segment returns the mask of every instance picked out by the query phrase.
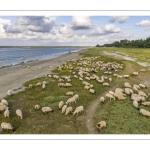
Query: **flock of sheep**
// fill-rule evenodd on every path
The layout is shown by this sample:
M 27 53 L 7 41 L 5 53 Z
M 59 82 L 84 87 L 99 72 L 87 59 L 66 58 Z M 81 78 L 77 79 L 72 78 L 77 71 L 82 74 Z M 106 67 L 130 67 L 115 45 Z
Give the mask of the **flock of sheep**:
M 58 88 L 64 88 L 71 87 L 73 86 L 71 82 L 73 78 L 75 78 L 82 82 L 83 85 L 85 90 L 89 91 L 89 93 L 94 94 L 96 93 L 96 90 L 94 89 L 94 85 L 90 83 L 90 80 L 94 80 L 98 83 L 96 84 L 100 84 L 104 87 L 108 87 L 110 86 L 112 81 L 116 76 L 117 80 L 125 79 L 129 79 L 131 75 L 120 75 L 116 73 L 120 70 L 124 68 L 124 64 L 120 64 L 114 61 L 115 62 L 107 62 L 101 61 L 99 60 L 100 56 L 96 56 L 98 57 L 84 57 L 77 60 L 77 59 L 70 60 L 66 61 L 66 63 L 61 66 L 58 66 L 57 69 L 60 73 L 63 69 L 69 69 L 70 73 L 70 75 L 61 76 L 57 75 L 56 74 L 52 75 L 51 74 L 45 75 L 46 77 L 53 78 L 58 81 Z M 126 100 L 128 94 L 133 101 L 133 106 L 139 109 L 139 104 L 146 105 L 150 105 L 150 102 L 146 102 L 146 98 L 149 96 L 142 90 L 146 88 L 147 87 L 143 84 L 134 84 L 132 87 L 129 82 L 125 82 L 124 84 L 124 88 L 116 88 L 114 92 L 110 91 L 107 93 L 102 97 L 100 97 L 100 103 L 104 102 L 107 98 L 115 100 L 117 99 L 120 100 Z M 73 91 L 69 91 L 64 95 L 71 96 L 70 98 L 65 101 L 61 101 L 58 103 L 58 107 L 61 111 L 61 113 L 66 115 L 73 114 L 73 116 L 83 112 L 84 110 L 84 106 L 80 106 L 76 107 L 74 111 L 72 106 L 78 99 L 79 101 L 79 94 L 75 94 Z M 4 112 L 4 117 L 9 117 L 9 106 L 7 101 L 8 100 L 2 99 L 0 105 L 0 112 Z M 41 109 L 44 114 L 51 112 L 53 112 L 53 109 L 51 107 L 47 106 L 41 108 L 40 104 L 35 104 L 34 109 L 37 110 Z M 35 87 L 33 86 L 40 86 L 44 91 L 48 83 L 47 81 L 42 81 L 44 82 L 39 82 L 35 85 L 31 84 L 29 84 L 28 88 L 31 89 Z M 1 124 L 1 128 L 4 129 L 9 129 L 13 130 L 13 126 L 9 123 L 3 122 Z M 97 127 L 99 132 L 103 127 L 106 127 L 106 123 L 105 121 L 101 121 L 96 124 L 96 129 Z M 143 115 L 150 116 L 150 112 L 149 112 L 144 109 L 140 109 L 139 113 Z M 23 119 L 22 111 L 18 108 L 16 111 L 17 116 Z M 11 96 L 12 94 L 11 90 L 10 90 L 6 93 Z M 139 73 L 134 71 L 132 75 L 139 75 Z M 99 71 L 103 74 L 100 76 L 96 75 Z

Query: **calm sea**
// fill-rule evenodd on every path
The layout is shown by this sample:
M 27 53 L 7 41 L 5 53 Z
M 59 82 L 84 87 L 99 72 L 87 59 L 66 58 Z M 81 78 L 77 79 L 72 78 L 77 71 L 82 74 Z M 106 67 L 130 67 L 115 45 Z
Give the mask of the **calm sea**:
M 27 62 L 31 60 L 35 61 L 40 60 L 45 60 L 57 57 L 64 54 L 71 52 L 76 52 L 81 50 L 81 48 L 76 48 L 70 47 L 72 48 L 1 48 L 0 51 L 0 66 L 11 65 L 9 64 L 15 65 L 22 62 L 26 63 Z

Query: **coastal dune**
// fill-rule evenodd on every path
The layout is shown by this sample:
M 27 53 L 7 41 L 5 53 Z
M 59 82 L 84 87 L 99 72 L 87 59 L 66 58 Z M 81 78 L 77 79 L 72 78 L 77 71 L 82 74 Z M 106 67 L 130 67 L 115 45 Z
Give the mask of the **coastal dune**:
M 82 56 L 78 54 L 82 51 L 84 51 L 86 50 L 82 50 L 78 52 L 76 52 L 68 53 L 52 59 L 39 61 L 34 62 L 30 63 L 25 63 L 27 64 L 13 66 L 5 68 L 0 69 L 0 96 L 1 100 L 4 96 L 6 96 L 8 90 L 12 90 L 16 89 L 21 88 L 23 83 L 30 80 L 35 78 L 36 76 L 38 77 L 42 77 L 46 74 L 51 74 L 50 67 L 51 66 L 56 69 L 57 65 L 61 65 L 67 61 L 65 60 L 75 59 L 73 58 L 77 59 L 82 57 Z M 23 68 L 23 66 L 30 66 L 30 68 L 26 67 L 27 68 Z

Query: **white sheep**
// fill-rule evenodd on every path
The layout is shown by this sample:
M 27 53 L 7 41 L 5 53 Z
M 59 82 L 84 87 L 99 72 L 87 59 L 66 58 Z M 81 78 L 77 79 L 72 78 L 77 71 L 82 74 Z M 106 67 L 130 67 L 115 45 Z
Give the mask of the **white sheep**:
M 93 89 L 88 90 L 91 91 L 89 92 L 93 94 L 97 92 Z
M 134 72 L 131 74 L 136 76 L 140 74 L 137 72 Z
M 14 129 L 10 123 L 2 122 L 1 125 L 2 130 L 3 129 L 12 130 L 13 132 L 13 128 Z
M 125 82 L 124 85 L 125 88 L 132 88 L 130 84 L 127 82 Z
M 62 108 L 62 112 L 60 113 L 65 113 L 66 109 L 67 109 L 67 105 L 64 105 Z
M 143 96 L 147 98 L 148 97 L 145 92 L 144 92 L 140 90 L 139 92 L 138 90 L 138 94 L 141 96 Z
M 76 98 L 74 97 L 69 98 L 66 102 L 66 104 L 76 103 Z
M 65 83 L 65 86 L 68 87 L 72 87 L 72 84 L 70 83 Z
M 138 103 L 135 99 L 133 102 L 133 106 L 139 110 Z
M 73 113 L 73 117 L 76 113 L 78 116 L 78 113 L 80 113 L 84 111 L 84 107 L 82 106 L 78 106 L 80 107 L 77 107 Z
M 139 85 L 135 84 L 132 86 L 135 87 L 139 90 L 141 89 Z
M 34 110 L 39 110 L 40 109 L 40 105 L 36 104 L 34 108 L 36 109 Z
M 110 86 L 109 83 L 105 82 L 101 85 L 106 86 Z
M 126 97 L 121 94 L 118 94 L 118 98 L 117 96 L 118 100 L 126 100 Z
M 67 108 L 66 111 L 65 115 L 67 115 L 72 112 L 73 108 L 73 106 L 72 108 L 71 106 Z
M 108 93 L 107 94 L 106 92 L 105 99 L 108 98 L 110 99 L 110 102 L 112 98 L 113 99 L 115 100 L 115 98 L 112 94 Z
M 146 106 L 150 106 L 150 102 L 145 102 L 141 103 L 142 105 Z
M 105 121 L 101 121 L 96 124 L 96 128 L 98 128 L 98 132 L 100 133 L 100 130 L 105 127 L 106 129 L 106 122 Z
M 29 84 L 29 89 L 32 89 L 33 87 L 33 85 L 31 84 Z
M 11 96 L 12 94 L 12 90 L 8 90 L 7 93 L 7 95 Z
M 148 88 L 143 84 L 139 84 L 140 88 Z
M 109 91 L 110 94 L 114 96 L 115 93 L 113 91 Z
M 70 91 L 65 94 L 68 96 L 70 96 L 68 95 L 73 96 L 74 92 Z
M 9 105 L 7 101 L 8 100 L 2 99 L 1 102 L 2 103 L 6 105 L 7 107 Z
M 91 87 L 86 85 L 85 84 L 84 89 L 89 90 L 90 88 Z
M 40 82 L 36 83 L 36 86 L 41 86 L 42 84 L 43 83 Z
M 131 76 L 129 75 L 124 75 L 124 78 L 129 78 Z
M 17 116 L 21 118 L 22 120 L 23 118 L 22 111 L 19 109 L 17 109 L 16 112 Z
M 44 115 L 49 112 L 54 112 L 52 111 L 54 110 L 49 107 L 42 107 L 42 111 Z
M 46 85 L 44 84 L 42 84 L 42 89 L 43 91 L 46 87 Z
M 128 95 L 133 94 L 133 90 L 129 88 L 125 88 L 125 93 Z
M 4 112 L 4 117 L 6 117 L 4 118 L 9 117 L 10 113 L 8 107 Z
M 147 117 L 149 117 L 150 116 L 150 112 L 144 109 L 140 109 L 139 116 L 141 114 Z
M 79 96 L 80 95 L 76 94 L 73 96 L 75 99 L 75 100 L 79 100 Z
M 64 101 L 60 101 L 58 105 L 59 109 L 59 110 L 63 107 L 64 103 Z
M 9 107 L 4 104 L 4 103 L 0 103 L 0 112 L 4 111 Z
M 105 98 L 103 97 L 104 96 L 100 97 L 100 101 L 99 99 L 100 103 L 105 101 Z

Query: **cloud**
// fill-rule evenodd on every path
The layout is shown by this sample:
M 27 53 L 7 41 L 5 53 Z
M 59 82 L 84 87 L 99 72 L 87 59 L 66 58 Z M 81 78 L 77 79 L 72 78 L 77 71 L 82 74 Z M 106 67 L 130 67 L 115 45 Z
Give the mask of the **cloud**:
M 93 28 L 92 27 L 91 21 L 89 16 L 74 16 L 73 15 L 72 20 L 71 26 L 73 30 L 85 30 Z
M 90 35 L 104 35 L 112 33 L 119 33 L 123 31 L 119 28 L 115 27 L 116 26 L 112 24 L 109 24 L 105 25 L 102 29 L 101 27 L 97 27 L 90 32 Z
M 140 26 L 145 27 L 150 26 L 150 20 L 143 20 L 139 23 L 136 23 L 136 26 Z
M 110 22 L 113 22 L 118 21 L 120 23 L 126 22 L 129 18 L 128 16 L 110 16 L 111 18 Z

